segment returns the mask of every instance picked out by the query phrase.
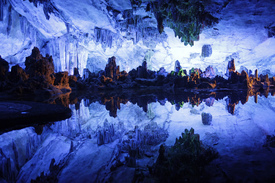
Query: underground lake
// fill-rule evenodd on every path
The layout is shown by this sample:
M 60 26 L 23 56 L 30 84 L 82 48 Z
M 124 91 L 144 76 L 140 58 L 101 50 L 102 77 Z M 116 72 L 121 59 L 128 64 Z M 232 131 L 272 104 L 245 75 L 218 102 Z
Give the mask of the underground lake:
M 73 104 L 68 104 L 73 113 L 70 118 L 64 120 L 41 125 L 37 124 L 26 128 L 4 132 L 0 135 L 1 175 L 6 182 L 30 182 L 35 180 L 39 182 L 128 182 L 134 180 L 142 182 L 149 182 L 160 180 L 161 175 L 150 171 L 150 167 L 156 167 L 160 146 L 162 145 L 167 149 L 175 144 L 177 138 L 193 128 L 204 147 L 211 147 L 214 153 L 213 158 L 204 165 L 200 165 L 205 169 L 196 173 L 187 171 L 177 178 L 184 178 L 188 181 L 220 182 L 233 181 L 242 181 L 246 182 L 261 181 L 270 182 L 274 181 L 275 141 L 275 97 L 270 93 L 266 96 L 257 96 L 257 103 L 255 103 L 255 96 L 251 97 L 243 104 L 239 101 L 235 102 L 234 115 L 227 100 L 232 100 L 232 95 L 207 93 L 194 95 L 182 94 L 166 96 L 159 93 L 141 91 L 143 95 L 139 92 L 131 92 L 115 94 L 110 92 L 100 93 L 96 96 L 84 97 Z M 208 154 L 203 158 L 208 159 L 212 155 Z M 176 167 L 178 172 L 180 167 Z
M 75 182 L 88 183 L 130 182 L 134 183 L 203 182 L 247 183 L 275 182 L 275 9 L 275 0 L 64 0 L 0 0 L 0 183 L 22 183 Z

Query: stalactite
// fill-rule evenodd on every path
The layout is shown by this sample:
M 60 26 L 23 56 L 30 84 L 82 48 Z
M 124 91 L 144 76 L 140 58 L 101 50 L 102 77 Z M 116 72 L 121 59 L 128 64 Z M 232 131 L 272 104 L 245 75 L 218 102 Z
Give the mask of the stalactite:
M 7 31 L 7 35 L 9 35 L 11 30 L 12 22 L 12 6 L 10 5 L 8 9 L 8 22 Z
M 6 4 L 6 0 L 0 0 L 0 21 L 3 21 L 4 15 L 4 5 Z
M 21 33 L 25 36 L 26 31 L 25 26 L 25 17 L 22 17 L 20 14 L 19 18 L 20 16 L 20 25 Z
M 106 29 L 102 29 L 97 27 L 94 30 L 95 40 L 96 42 L 101 44 L 104 50 L 107 47 L 111 48 L 113 44 L 113 39 L 114 33 L 113 33 L 110 31 Z

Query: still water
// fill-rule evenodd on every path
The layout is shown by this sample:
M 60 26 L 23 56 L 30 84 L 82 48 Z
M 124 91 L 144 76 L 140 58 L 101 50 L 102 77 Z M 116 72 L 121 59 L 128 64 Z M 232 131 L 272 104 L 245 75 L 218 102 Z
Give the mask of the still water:
M 239 98 L 242 94 L 238 93 L 234 95 L 194 95 L 172 96 L 166 97 L 152 94 L 140 95 L 135 95 L 130 98 L 120 97 L 110 95 L 99 98 L 101 99 L 89 98 L 78 99 L 78 103 L 69 106 L 73 112 L 72 117 L 66 120 L 39 126 L 29 127 L 0 134 L 0 182 L 30 182 L 42 173 L 60 182 L 131 182 L 137 167 L 145 170 L 148 164 L 152 164 L 156 161 L 160 144 L 170 146 L 174 144 L 176 139 L 186 129 L 194 128 L 200 136 L 202 143 L 214 147 L 220 155 L 208 173 L 214 176 L 213 181 L 221 177 L 227 180 L 250 182 L 252 180 L 263 180 L 275 177 L 275 147 L 274 139 L 266 140 L 275 135 L 275 96 L 263 96 Z M 136 158 L 134 163 L 130 163 L 125 160 L 129 153 L 126 147 L 137 148 L 143 156 Z M 202 113 L 207 113 L 212 116 L 212 120 L 202 123 Z

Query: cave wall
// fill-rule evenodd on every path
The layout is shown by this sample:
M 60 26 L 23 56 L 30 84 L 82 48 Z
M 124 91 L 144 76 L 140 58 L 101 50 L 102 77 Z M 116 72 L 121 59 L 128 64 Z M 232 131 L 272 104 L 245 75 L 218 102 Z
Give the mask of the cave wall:
M 30 2 L 26 0 L 0 0 L 0 37 L 2 41 L 0 48 L 0 55 L 12 65 L 19 64 L 24 67 L 25 56 L 29 56 L 34 45 L 38 47 L 43 55 L 49 54 L 53 56 L 56 72 L 65 70 L 72 74 L 73 68 L 77 66 L 82 76 L 83 69 L 88 68 L 91 72 L 96 72 L 104 68 L 109 57 L 116 56 L 121 69 L 128 71 L 141 65 L 143 60 L 147 60 L 149 69 L 156 70 L 162 67 L 169 71 L 174 69 L 175 60 L 179 60 L 183 68 L 189 69 L 193 67 L 199 67 L 203 70 L 209 65 L 214 66 L 220 75 L 224 74 L 228 60 L 235 58 L 237 69 L 245 67 L 252 70 L 258 68 L 260 73 L 275 74 L 275 43 L 273 31 L 274 25 L 274 2 L 268 0 L 254 1 L 245 0 L 239 1 L 224 0 L 220 1 L 214 0 L 207 2 L 206 7 L 211 13 L 220 19 L 219 23 L 211 28 L 205 28 L 200 35 L 200 40 L 196 42 L 194 46 L 185 46 L 174 34 L 173 29 L 165 28 L 162 34 L 158 34 L 156 17 L 151 13 L 146 11 L 146 1 L 139 7 L 132 5 L 130 0 L 118 1 L 114 0 L 108 1 L 85 1 L 67 0 L 63 1 L 53 0 L 41 3 L 37 1 Z M 210 45 L 212 53 L 206 56 L 202 52 L 203 45 Z

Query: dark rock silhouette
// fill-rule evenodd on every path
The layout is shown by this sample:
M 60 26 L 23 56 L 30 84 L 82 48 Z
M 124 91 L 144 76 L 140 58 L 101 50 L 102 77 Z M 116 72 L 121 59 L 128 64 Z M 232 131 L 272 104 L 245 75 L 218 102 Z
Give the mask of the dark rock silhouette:
M 234 59 L 230 59 L 232 60 L 228 62 L 227 70 L 226 75 L 230 78 L 231 77 L 231 73 L 235 71 L 235 63 Z
M 54 85 L 57 85 L 63 87 L 69 87 L 69 79 L 68 72 L 66 71 L 64 72 L 60 72 L 55 74 L 55 78 Z
M 27 75 L 23 69 L 18 65 L 16 65 L 11 68 L 11 72 L 9 76 L 9 80 L 15 83 L 20 82 L 18 81 L 25 82 L 27 79 L 28 81 L 29 75 Z
M 137 78 L 143 78 L 147 79 L 148 77 L 147 63 L 145 60 L 142 64 L 142 66 L 139 66 L 137 69 Z
M 6 79 L 8 71 L 9 71 L 9 65 L 7 61 L 1 58 L 1 55 L 0 57 L 0 81 L 4 81 Z
M 26 94 L 38 101 L 43 101 L 47 98 L 55 97 L 64 93 L 71 91 L 70 84 L 75 88 L 84 88 L 79 84 L 76 76 L 68 76 L 68 72 L 64 72 L 54 73 L 54 66 L 52 57 L 48 55 L 45 57 L 42 56 L 38 48 L 34 47 L 30 56 L 26 58 L 25 64 L 26 66 L 25 70 L 18 65 L 16 65 L 11 68 L 11 72 L 8 72 L 9 67 L 8 63 L 1 58 L 0 61 L 0 91 L 6 92 L 10 94 L 22 95 Z M 75 72 L 77 76 L 77 71 L 75 71 Z
M 170 147 L 166 147 L 161 144 L 159 151 L 159 155 L 155 164 L 149 170 L 152 175 L 160 182 L 182 182 L 182 180 L 188 180 L 191 182 L 201 182 L 205 181 L 202 175 L 203 175 L 204 167 L 210 163 L 210 162 L 218 157 L 218 154 L 213 148 L 203 145 L 198 134 L 194 134 L 194 129 L 191 127 L 190 131 L 186 129 L 184 133 L 180 137 L 176 139 L 176 141 L 174 145 Z
M 101 76 L 101 80 L 100 78 L 101 83 L 108 86 L 108 84 L 112 83 L 116 83 L 118 81 L 124 81 L 128 75 L 129 74 L 125 71 L 120 72 L 119 66 L 116 65 L 116 59 L 114 56 L 108 59 L 108 61 L 107 66 L 106 64 L 105 70 Z
M 28 58 L 27 56 L 25 63 L 26 67 L 25 69 L 26 73 L 30 75 L 30 77 L 43 77 L 43 80 L 48 83 L 52 85 L 54 84 L 54 66 L 52 56 L 47 55 L 46 57 L 43 57 L 40 53 L 39 49 L 36 47 L 33 48 L 32 53 Z
M 182 68 L 179 61 L 178 60 L 175 62 L 175 66 L 174 70 L 177 74 L 181 69 Z

